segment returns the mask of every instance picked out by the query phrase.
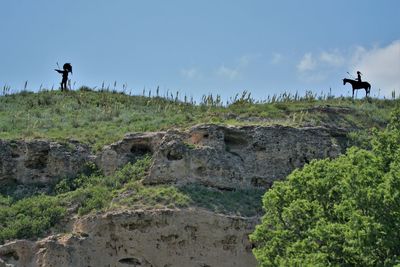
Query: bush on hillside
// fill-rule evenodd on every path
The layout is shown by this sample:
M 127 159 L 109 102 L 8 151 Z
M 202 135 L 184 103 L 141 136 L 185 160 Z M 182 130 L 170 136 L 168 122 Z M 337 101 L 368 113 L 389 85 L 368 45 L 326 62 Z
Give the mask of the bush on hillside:
M 24 238 L 40 237 L 47 233 L 51 228 L 55 226 L 67 215 L 71 215 L 71 212 L 76 212 L 81 215 L 96 211 L 100 211 L 110 206 L 113 196 L 118 194 L 118 190 L 120 190 L 130 182 L 135 182 L 143 178 L 149 167 L 151 162 L 151 157 L 145 156 L 134 164 L 128 164 L 113 175 L 109 176 L 104 176 L 93 167 L 87 175 L 83 174 L 73 179 L 63 179 L 54 188 L 54 195 L 29 195 L 23 199 L 18 199 L 0 194 L 0 245 L 8 240 Z
M 10 199 L 0 195 L 0 244 L 6 240 L 18 238 L 29 238 L 33 236 L 39 236 L 46 232 L 50 228 L 54 226 L 66 213 L 66 208 L 59 205 L 58 198 L 42 195 L 32 197 L 23 199 L 16 202 L 12 203 Z
M 263 205 L 265 212 L 262 221 L 250 238 L 255 244 L 254 254 L 261 266 L 392 266 L 400 263 L 400 204 L 400 109 L 393 113 L 391 122 L 383 132 L 374 131 L 371 151 L 354 147 L 348 150 L 346 154 L 334 160 L 326 159 L 312 162 L 301 170 L 296 170 L 284 181 L 276 183 L 263 197 Z

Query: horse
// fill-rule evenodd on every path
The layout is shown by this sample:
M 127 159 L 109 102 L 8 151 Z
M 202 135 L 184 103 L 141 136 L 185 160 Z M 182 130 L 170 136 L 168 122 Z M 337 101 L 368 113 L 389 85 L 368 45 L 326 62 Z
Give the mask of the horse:
M 366 93 L 366 97 L 368 97 L 370 93 L 371 85 L 367 82 L 360 82 L 355 80 L 344 78 L 343 80 L 343 84 L 344 86 L 347 82 L 350 83 L 352 86 L 352 97 L 354 100 L 354 91 L 360 89 L 365 89 Z

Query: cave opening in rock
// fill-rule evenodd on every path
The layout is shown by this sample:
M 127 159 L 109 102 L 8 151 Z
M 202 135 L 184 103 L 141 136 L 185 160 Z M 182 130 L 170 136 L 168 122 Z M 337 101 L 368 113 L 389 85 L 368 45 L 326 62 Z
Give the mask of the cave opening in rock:
M 152 155 L 153 153 L 152 148 L 147 144 L 134 144 L 131 148 L 130 150 L 131 154 L 129 156 L 129 162 L 134 163 L 138 160 L 148 155 Z
M 140 261 L 138 259 L 134 258 L 124 258 L 119 260 L 119 263 L 131 266 L 140 266 L 142 265 Z

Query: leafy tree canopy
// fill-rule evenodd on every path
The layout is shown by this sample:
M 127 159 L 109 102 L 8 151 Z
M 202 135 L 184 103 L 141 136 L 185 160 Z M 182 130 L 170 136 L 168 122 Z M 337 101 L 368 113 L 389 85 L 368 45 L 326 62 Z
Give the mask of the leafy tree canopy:
M 335 159 L 316 160 L 307 165 L 301 170 L 294 171 L 285 181 L 278 182 L 263 196 L 263 205 L 265 212 L 261 223 L 250 237 L 256 246 L 253 251 L 261 266 L 400 266 L 400 124 L 400 109 L 393 111 L 391 121 L 384 131 L 373 131 L 370 151 L 352 146 L 345 154 Z

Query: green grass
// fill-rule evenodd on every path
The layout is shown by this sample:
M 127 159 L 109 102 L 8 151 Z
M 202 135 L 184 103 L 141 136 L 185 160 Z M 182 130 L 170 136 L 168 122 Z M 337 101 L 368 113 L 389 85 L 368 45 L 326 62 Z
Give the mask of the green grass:
M 191 202 L 190 197 L 186 195 L 179 191 L 179 189 L 173 186 L 159 185 L 161 186 L 145 186 L 140 183 L 136 181 L 130 183 L 120 191 L 119 197 L 112 203 L 112 208 L 146 209 L 163 208 L 163 207 L 172 208 L 181 208 L 190 206 Z
M 249 217 L 261 214 L 262 210 L 262 206 L 261 199 L 265 192 L 265 189 L 238 189 L 230 191 L 224 191 L 212 188 L 194 184 L 195 185 L 189 185 L 179 188 L 180 192 L 189 197 L 192 205 L 206 209 L 214 212 L 226 214 L 232 214 L 240 216 L 245 216 Z
M 84 87 L 79 90 L 64 92 L 43 90 L 37 93 L 25 92 L 0 96 L 0 139 L 22 139 L 43 138 L 61 141 L 73 139 L 89 144 L 95 150 L 120 139 L 128 132 L 137 132 L 165 130 L 174 127 L 185 129 L 199 123 L 211 123 L 235 125 L 267 125 L 278 124 L 298 127 L 307 125 L 344 127 L 354 129 L 360 128 L 383 127 L 386 123 L 391 109 L 398 104 L 399 100 L 387 100 L 377 99 L 353 101 L 349 98 L 317 97 L 309 92 L 302 97 L 285 94 L 271 97 L 263 101 L 255 101 L 246 90 L 241 96 L 236 96 L 224 105 L 219 97 L 210 95 L 203 97 L 202 102 L 197 105 L 186 97 L 179 99 L 175 96 L 167 98 L 143 96 L 132 96 L 122 93 L 106 91 L 94 91 Z M 330 112 L 325 108 L 330 107 Z

